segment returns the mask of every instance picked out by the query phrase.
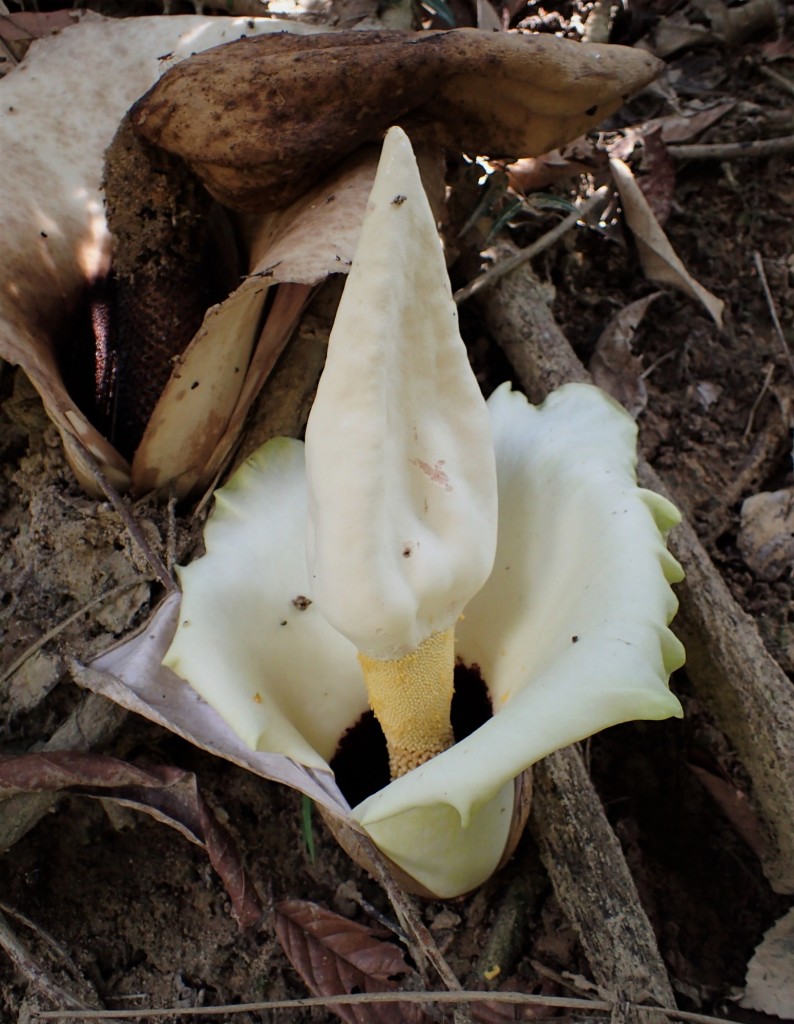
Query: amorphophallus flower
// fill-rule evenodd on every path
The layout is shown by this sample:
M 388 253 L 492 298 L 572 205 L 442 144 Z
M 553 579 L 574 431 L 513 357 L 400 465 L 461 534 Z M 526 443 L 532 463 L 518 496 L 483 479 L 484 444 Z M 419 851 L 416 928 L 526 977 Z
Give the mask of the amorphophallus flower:
M 536 408 L 505 383 L 485 403 L 468 363 L 435 224 L 406 134 L 393 127 L 386 140 L 304 444 L 291 438 L 273 439 L 249 459 L 220 492 L 206 530 L 206 555 L 180 571 L 183 595 L 179 626 L 164 663 L 192 685 L 252 749 L 283 755 L 311 769 L 327 770 L 342 740 L 372 706 L 389 751 L 391 780 L 354 804 L 349 815 L 417 888 L 444 898 L 464 893 L 488 878 L 504 857 L 514 815 L 514 779 L 546 754 L 619 722 L 681 715 L 680 704 L 668 689 L 668 675 L 683 662 L 683 649 L 668 627 L 677 605 L 669 584 L 682 575 L 663 538 L 678 516 L 669 502 L 635 485 L 635 424 L 619 406 L 593 386 L 569 384 Z M 456 664 L 481 674 L 493 714 L 456 743 L 451 708 Z M 366 792 L 367 763 L 360 766 Z

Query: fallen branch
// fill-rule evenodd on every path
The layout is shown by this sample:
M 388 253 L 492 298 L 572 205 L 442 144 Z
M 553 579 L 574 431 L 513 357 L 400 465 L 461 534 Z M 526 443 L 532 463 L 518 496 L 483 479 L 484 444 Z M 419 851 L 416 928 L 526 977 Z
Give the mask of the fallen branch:
M 654 935 L 618 841 L 604 813 L 603 808 L 577 748 L 571 746 L 544 759 L 535 769 L 535 783 L 530 828 L 538 843 L 543 863 L 551 878 L 558 901 L 577 932 L 600 992 L 618 993 L 618 1003 L 613 1009 L 613 1018 L 629 1019 L 627 1009 L 621 1010 L 620 1001 L 634 1005 L 637 1020 L 650 1020 L 639 1003 L 647 1000 L 662 1005 L 673 1006 L 675 1000 Z
M 767 139 L 727 143 L 670 145 L 665 148 L 672 159 L 687 160 L 693 159 L 698 160 L 718 159 L 727 160 L 741 158 L 761 158 L 773 155 L 794 152 L 794 135 Z

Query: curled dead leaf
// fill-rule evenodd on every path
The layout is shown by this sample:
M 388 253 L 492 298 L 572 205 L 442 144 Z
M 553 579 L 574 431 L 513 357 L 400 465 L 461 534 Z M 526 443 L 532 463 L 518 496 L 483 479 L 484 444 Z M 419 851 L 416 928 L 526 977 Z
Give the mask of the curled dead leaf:
M 690 275 L 662 229 L 628 165 L 620 159 L 610 158 L 610 167 L 619 192 L 626 222 L 634 237 L 644 273 L 651 280 L 673 286 L 701 303 L 706 309 L 718 327 L 722 327 L 724 302 L 711 293 Z
M 658 73 L 661 64 L 645 52 L 618 46 L 588 46 L 546 35 L 523 35 L 461 29 L 418 33 L 347 32 L 306 37 L 273 36 L 266 40 L 249 39 L 199 55 L 173 69 L 133 108 L 133 123 L 147 140 L 184 158 L 221 202 L 236 209 L 266 209 L 293 199 L 332 165 L 366 141 L 376 139 L 391 123 L 423 123 L 440 143 L 460 151 L 496 156 L 534 156 L 559 146 L 595 126 Z
M 204 801 L 193 773 L 165 765 L 143 767 L 93 752 L 53 751 L 12 756 L 0 755 L 0 795 L 4 798 L 23 793 L 70 791 L 87 796 L 113 800 L 146 813 L 178 830 L 186 838 L 204 848 L 230 896 L 234 915 L 241 927 L 252 927 L 262 919 L 263 907 L 232 840 Z
M 642 362 L 632 351 L 632 342 L 635 332 L 651 303 L 660 296 L 661 292 L 655 292 L 624 307 L 612 318 L 599 337 L 589 367 L 595 383 L 623 405 L 635 420 L 647 403 L 647 390 L 642 375 Z

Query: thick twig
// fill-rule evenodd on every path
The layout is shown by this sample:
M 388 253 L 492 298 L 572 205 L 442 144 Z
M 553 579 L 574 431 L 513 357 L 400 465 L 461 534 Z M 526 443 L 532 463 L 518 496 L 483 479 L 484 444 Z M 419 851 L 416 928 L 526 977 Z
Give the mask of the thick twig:
M 701 160 L 716 159 L 727 160 L 743 158 L 763 158 L 769 156 L 794 152 L 794 135 L 781 137 L 739 142 L 707 144 L 692 144 L 670 145 L 666 147 L 666 151 L 672 158 L 682 160 Z
M 764 825 L 768 844 L 763 868 L 772 888 L 780 892 L 794 892 L 794 757 L 794 697 L 789 679 L 766 649 L 754 621 L 737 604 L 692 527 L 685 521 L 670 534 L 670 549 L 686 569 L 687 578 L 677 591 L 682 605 L 674 628 L 687 647 L 688 673 L 700 697 L 734 747 L 752 781 L 752 800 Z M 590 379 L 551 314 L 540 284 L 526 264 L 484 295 L 483 304 L 491 333 L 508 355 L 522 388 L 533 401 L 540 401 L 552 389 L 569 380 Z M 641 484 L 675 499 L 648 465 L 640 462 Z
M 90 1005 L 60 986 L 35 959 L 13 931 L 4 915 L 0 912 L 0 945 L 19 971 L 27 978 L 30 983 L 40 994 L 53 1003 L 79 1012 L 74 1013 L 74 1017 L 83 1017 L 83 1012 L 90 1009 Z
M 443 984 L 452 992 L 462 991 L 462 985 L 443 956 L 429 931 L 424 924 L 411 897 L 406 894 L 394 879 L 380 851 L 367 835 L 361 834 L 360 840 L 376 874 L 377 880 L 386 892 L 401 925 L 410 938 L 411 952 L 415 959 L 428 961 L 436 971 Z
M 12 918 L 30 930 L 59 957 L 62 963 L 74 977 L 84 980 L 82 975 L 67 949 L 37 923 L 16 909 L 0 901 L 0 912 Z

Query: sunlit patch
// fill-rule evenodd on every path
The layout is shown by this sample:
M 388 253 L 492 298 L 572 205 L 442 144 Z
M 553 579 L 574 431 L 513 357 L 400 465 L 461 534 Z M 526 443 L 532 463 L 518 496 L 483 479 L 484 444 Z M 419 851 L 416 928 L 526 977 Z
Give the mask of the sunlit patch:
M 111 254 L 111 241 L 102 205 L 96 198 L 90 198 L 86 190 L 82 189 L 76 193 L 77 198 L 84 200 L 87 217 L 85 233 L 77 248 L 76 256 L 77 262 L 86 280 L 93 281 L 109 273 Z

